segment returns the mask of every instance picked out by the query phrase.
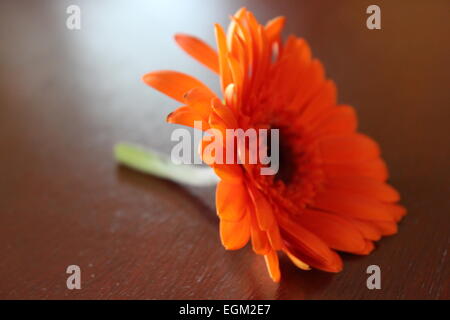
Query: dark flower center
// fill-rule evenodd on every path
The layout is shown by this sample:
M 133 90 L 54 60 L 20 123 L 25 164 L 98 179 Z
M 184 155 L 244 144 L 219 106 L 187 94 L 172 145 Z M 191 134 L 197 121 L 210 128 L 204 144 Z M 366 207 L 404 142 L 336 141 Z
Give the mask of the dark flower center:
M 274 178 L 275 181 L 282 181 L 285 185 L 289 185 L 292 181 L 296 169 L 296 165 L 294 155 L 290 146 L 289 140 L 287 135 L 283 134 L 286 130 L 278 128 L 279 132 L 279 144 L 278 148 L 279 154 L 279 167 L 277 172 Z M 271 143 L 271 136 L 269 133 L 268 142 L 268 148 L 270 156 L 272 156 Z M 272 127 L 273 130 L 277 128 Z
M 292 151 L 290 149 L 286 144 L 280 136 L 279 155 L 279 170 L 275 176 L 275 180 L 280 180 L 286 185 L 290 184 L 292 180 L 296 167 L 294 160 Z

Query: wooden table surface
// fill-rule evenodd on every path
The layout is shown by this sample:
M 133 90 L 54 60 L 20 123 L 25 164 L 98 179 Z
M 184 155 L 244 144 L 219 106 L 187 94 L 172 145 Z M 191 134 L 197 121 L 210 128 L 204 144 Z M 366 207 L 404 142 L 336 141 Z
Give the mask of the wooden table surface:
M 5 299 L 423 299 L 449 299 L 449 199 L 450 5 L 449 1 L 365 1 L 356 0 L 334 1 L 205 1 L 86 1 L 27 1 L 1 0 L 0 8 L 0 298 Z M 122 140 L 140 143 L 166 153 L 171 151 L 170 135 L 175 126 L 165 123 L 165 116 L 179 104 L 145 86 L 139 79 L 144 73 L 158 69 L 174 69 L 196 75 L 215 89 L 219 87 L 215 76 L 185 55 L 171 38 L 175 32 L 191 33 L 214 43 L 213 23 L 227 24 L 229 15 L 243 5 L 254 12 L 257 18 L 264 22 L 278 14 L 288 17 L 284 35 L 294 33 L 307 39 L 315 55 L 323 61 L 329 77 L 337 82 L 340 102 L 354 105 L 359 115 L 361 130 L 379 141 L 391 172 L 390 182 L 399 189 L 409 213 L 401 223 L 398 235 L 382 239 L 371 256 L 344 255 L 345 271 L 335 275 L 317 271 L 300 271 L 285 259 L 281 260 L 282 282 L 276 285 L 269 278 L 262 258 L 254 255 L 249 247 L 236 252 L 225 252 L 220 243 L 214 205 L 214 189 L 186 187 L 117 167 L 112 157 L 112 145 Z M 66 28 L 66 7 L 71 4 L 80 5 L 82 17 L 81 30 L 71 31 Z M 381 7 L 382 30 L 366 29 L 366 7 L 375 3 Z M 382 290 L 368 290 L 366 268 L 373 263 L 381 267 Z M 67 290 L 66 267 L 73 264 L 80 266 L 82 290 Z

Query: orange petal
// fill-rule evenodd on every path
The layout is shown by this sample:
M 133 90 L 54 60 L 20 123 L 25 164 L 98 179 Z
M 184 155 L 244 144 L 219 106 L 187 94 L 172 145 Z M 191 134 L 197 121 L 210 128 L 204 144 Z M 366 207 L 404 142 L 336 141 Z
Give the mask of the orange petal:
M 324 113 L 326 113 L 330 111 L 332 107 L 335 107 L 336 103 L 337 90 L 335 85 L 333 81 L 327 80 L 320 89 L 315 95 L 311 102 L 309 102 L 303 111 L 300 117 L 302 123 L 313 123 L 318 118 L 322 117 Z
M 364 249 L 358 252 L 352 252 L 352 253 L 360 255 L 367 255 L 372 252 L 375 248 L 375 246 L 373 242 L 368 240 L 367 239 L 365 245 Z
M 396 234 L 398 230 L 397 224 L 395 222 L 375 221 L 370 222 L 373 223 L 380 231 L 383 236 L 386 236 Z
M 243 88 L 244 75 L 244 71 L 240 62 L 230 54 L 227 55 L 227 60 L 229 67 L 229 68 L 231 75 L 232 81 L 235 85 L 238 90 L 242 90 Z
M 403 216 L 407 214 L 406 208 L 400 205 L 396 204 L 386 204 L 386 207 L 387 205 L 389 211 L 394 218 L 397 222 L 401 220 Z
M 216 205 L 217 213 L 222 220 L 231 221 L 237 221 L 241 219 L 248 210 L 249 203 L 249 199 L 247 189 L 242 182 L 242 181 L 234 183 L 226 181 L 221 181 L 217 184 L 216 193 Z
M 223 121 L 227 129 L 232 129 L 237 128 L 238 124 L 235 116 L 233 112 L 228 106 L 224 106 L 218 98 L 212 100 L 212 107 L 215 112 Z
M 215 24 L 215 31 L 219 57 L 219 66 L 221 79 L 222 89 L 223 93 L 228 85 L 228 84 L 232 82 L 231 74 L 228 63 L 227 57 L 228 53 L 227 44 L 225 33 L 223 29 L 219 24 Z
M 356 114 L 353 107 L 348 106 L 338 106 L 329 109 L 328 112 L 321 117 L 321 119 L 314 124 L 311 124 L 310 130 L 312 135 L 316 137 L 334 134 L 349 134 L 355 132 L 357 127 L 357 119 Z
M 380 154 L 380 150 L 377 143 L 372 139 L 362 134 L 357 134 L 345 135 L 329 136 L 319 140 L 318 144 L 323 162 L 329 163 L 344 162 L 356 162 L 358 161 L 376 159 Z
M 386 181 L 388 177 L 388 172 L 387 167 L 384 161 L 380 158 L 368 161 L 355 162 L 341 163 L 323 163 L 322 167 L 327 177 L 332 178 L 336 177 L 359 176 L 372 178 L 381 181 Z
M 299 268 L 303 270 L 309 270 L 311 269 L 309 265 L 299 259 L 291 253 L 286 249 L 284 251 L 292 262 Z
M 240 249 L 245 246 L 248 242 L 250 237 L 250 220 L 249 215 L 246 214 L 242 220 L 236 222 L 234 221 L 230 221 L 220 220 L 220 235 L 221 241 L 226 250 L 236 250 Z
M 195 88 L 202 88 L 207 91 L 208 91 L 214 96 L 216 95 L 206 86 L 198 80 L 186 74 L 174 71 L 156 71 L 147 74 L 142 77 L 143 81 L 148 85 L 172 98 L 178 101 L 183 103 L 185 94 L 189 91 Z
M 196 37 L 184 34 L 176 34 L 175 39 L 179 46 L 187 53 L 195 59 L 216 73 L 219 73 L 219 68 L 218 57 L 216 51 L 203 41 Z
M 251 215 L 251 237 L 253 250 L 256 254 L 263 255 L 268 254 L 268 253 L 271 249 L 269 241 L 266 233 L 260 229 L 257 222 L 253 212 Z
M 282 240 L 278 225 L 275 222 L 270 229 L 266 231 L 271 247 L 275 250 L 282 250 L 284 247 L 283 240 Z
M 233 110 L 239 110 L 241 105 L 242 99 L 238 97 L 238 94 L 236 86 L 232 83 L 226 87 L 224 94 L 225 105 L 229 107 Z
M 378 241 L 381 237 L 381 233 L 379 229 L 372 223 L 368 221 L 363 221 L 355 219 L 349 219 L 350 222 L 360 231 L 364 238 L 369 240 Z
M 255 212 L 259 227 L 263 230 L 269 230 L 275 222 L 274 213 L 271 205 L 263 194 L 254 187 L 249 185 L 249 193 L 255 208 Z
M 332 250 L 317 236 L 301 226 L 299 223 L 296 223 L 286 216 L 280 215 L 280 219 L 281 233 L 289 252 L 302 261 L 309 265 L 322 270 L 332 272 L 338 272 L 342 270 L 342 261 L 338 255 Z
M 219 177 L 221 179 L 227 181 L 233 181 L 242 179 L 242 167 L 238 164 L 215 164 L 214 163 L 213 168 L 215 172 Z
M 211 166 L 213 166 L 216 162 L 216 156 L 215 152 L 205 152 L 207 151 L 207 147 L 214 142 L 215 137 L 212 135 L 205 135 L 202 139 L 199 144 L 199 148 L 198 152 L 203 162 Z M 219 155 L 217 155 L 219 159 L 220 159 Z
M 265 30 L 269 43 L 271 43 L 279 39 L 280 35 L 281 32 L 284 26 L 286 21 L 285 17 L 280 16 L 273 19 L 268 22 L 265 27 Z
M 359 219 L 385 221 L 395 221 L 387 206 L 379 201 L 348 192 L 333 190 L 331 191 L 325 191 L 316 195 L 314 202 L 313 207 L 344 216 Z
M 264 256 L 267 268 L 268 268 L 269 274 L 273 281 L 275 282 L 279 282 L 281 277 L 279 266 L 279 261 L 278 256 L 276 251 L 272 250 L 271 249 L 270 253 Z
M 225 122 L 216 112 L 212 112 L 209 117 L 209 119 L 208 121 L 211 127 L 216 129 L 222 132 L 222 138 L 225 139 L 226 135 L 227 124 Z
M 308 210 L 308 209 L 299 214 L 297 219 L 300 224 L 319 237 L 330 247 L 337 250 L 348 252 L 357 252 L 363 250 L 365 246 L 365 241 L 362 235 L 354 225 L 339 216 L 315 210 Z
M 197 113 L 191 108 L 187 106 L 182 106 L 177 109 L 171 113 L 167 116 L 166 121 L 170 123 L 183 125 L 191 127 L 194 127 L 195 123 L 195 121 L 198 121 L 202 123 L 202 129 L 206 130 L 209 126 L 209 124 L 204 122 L 202 122 L 200 115 Z
M 362 195 L 367 197 L 372 198 L 385 202 L 397 202 L 400 198 L 399 192 L 392 187 L 384 182 L 367 177 L 357 176 L 350 176 L 346 177 L 331 178 L 326 181 L 327 189 L 338 190 L 345 190 L 353 193 Z
M 324 69 L 322 65 L 317 59 L 311 61 L 305 71 L 301 70 L 298 74 L 298 77 L 292 81 L 294 86 L 296 94 L 294 99 L 290 103 L 291 108 L 301 111 L 305 108 L 314 96 L 322 87 L 325 80 L 325 76 Z M 305 49 L 305 58 L 303 59 L 308 59 L 308 54 L 309 48 L 305 41 L 303 40 Z M 289 69 L 295 69 L 298 62 L 294 61 L 294 66 L 288 66 Z
M 213 111 L 211 105 L 211 100 L 216 97 L 210 93 L 212 92 L 203 88 L 196 88 L 189 91 L 184 97 L 186 104 L 192 108 L 201 116 L 203 120 L 208 121 L 210 113 Z
M 331 251 L 330 257 L 333 260 L 327 260 L 322 257 L 316 255 L 307 250 L 303 247 L 298 245 L 298 243 L 290 241 L 289 236 L 286 240 L 286 246 L 290 253 L 294 258 L 303 262 L 307 265 L 320 270 L 328 272 L 336 273 L 342 271 L 343 267 L 343 262 L 339 255 L 333 251 Z

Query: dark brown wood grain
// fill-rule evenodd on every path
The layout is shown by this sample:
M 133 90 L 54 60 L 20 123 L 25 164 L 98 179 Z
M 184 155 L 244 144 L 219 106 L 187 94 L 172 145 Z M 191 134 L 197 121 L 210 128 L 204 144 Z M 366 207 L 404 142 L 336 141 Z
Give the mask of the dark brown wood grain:
M 450 272 L 448 255 L 450 218 L 449 190 L 450 50 L 450 1 L 375 1 L 382 9 L 382 30 L 366 29 L 366 8 L 374 1 L 261 1 L 52 1 L 25 1 L 1 0 L 0 8 L 0 299 L 382 299 L 448 299 Z M 338 88 L 340 102 L 354 105 L 359 116 L 361 130 L 379 141 L 391 172 L 390 181 L 400 192 L 409 213 L 400 225 L 398 234 L 381 240 L 373 254 L 364 257 L 344 255 L 345 271 L 335 275 L 317 271 L 300 271 L 285 259 L 281 259 L 282 283 L 276 284 L 269 279 L 262 258 L 254 255 L 248 247 L 236 252 L 225 252 L 220 243 L 212 188 L 189 188 L 117 167 L 112 155 L 113 143 L 123 140 L 140 143 L 164 152 L 171 150 L 170 134 L 174 127 L 165 122 L 165 116 L 177 106 L 176 102 L 145 86 L 139 79 L 145 72 L 158 69 L 175 69 L 195 75 L 217 90 L 218 82 L 214 75 L 181 52 L 172 39 L 174 32 L 192 33 L 213 43 L 213 23 L 227 24 L 229 15 L 244 5 L 262 21 L 281 14 L 288 18 L 284 36 L 293 33 L 306 38 Z M 82 9 L 82 30 L 70 32 L 65 26 L 66 6 L 77 3 Z M 82 290 L 66 289 L 66 267 L 72 264 L 80 265 L 82 272 Z M 373 264 L 380 265 L 382 273 L 382 290 L 368 290 L 366 268 Z

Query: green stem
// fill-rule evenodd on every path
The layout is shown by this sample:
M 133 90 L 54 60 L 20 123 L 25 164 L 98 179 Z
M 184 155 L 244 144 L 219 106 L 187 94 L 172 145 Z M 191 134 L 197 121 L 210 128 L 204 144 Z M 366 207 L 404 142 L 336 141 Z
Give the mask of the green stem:
M 187 165 L 177 165 L 172 162 L 169 157 L 130 143 L 119 143 L 114 146 L 114 151 L 115 159 L 120 163 L 128 167 L 132 168 L 141 172 L 149 174 L 176 182 L 196 186 L 206 186 L 215 185 L 219 180 L 211 168 L 198 167 Z

